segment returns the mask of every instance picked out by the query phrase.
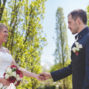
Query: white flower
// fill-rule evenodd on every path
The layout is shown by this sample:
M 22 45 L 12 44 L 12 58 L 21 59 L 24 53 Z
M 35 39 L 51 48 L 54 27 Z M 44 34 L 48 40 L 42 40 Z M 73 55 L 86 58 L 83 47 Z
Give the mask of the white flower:
M 79 48 L 82 48 L 82 46 L 83 45 L 79 44 Z
M 79 51 L 79 47 L 75 49 L 77 50 L 75 51 Z
M 14 85 L 16 85 L 17 81 L 16 82 L 15 80 Z
M 76 52 L 76 48 L 75 47 L 71 49 L 73 50 L 71 51 Z
M 0 85 L 0 89 L 3 88 L 3 84 L 1 82 Z
M 10 67 L 8 67 L 6 71 L 6 73 L 9 73 L 9 75 L 12 71 Z
M 16 77 L 16 72 L 12 72 L 11 75 L 15 77 Z
M 9 77 L 9 75 L 7 73 L 5 76 L 5 79 L 8 79 Z
M 6 89 L 7 87 L 8 86 L 3 86 L 3 88 L 1 89 Z
M 16 81 L 20 80 L 21 80 L 21 79 L 17 73 L 16 79 L 18 80 Z
M 79 52 L 80 49 L 84 47 L 83 46 L 77 42 L 75 42 L 75 47 L 72 48 L 72 50 L 74 53 Z
M 77 42 L 75 42 L 76 47 L 80 46 L 79 45 L 79 43 Z

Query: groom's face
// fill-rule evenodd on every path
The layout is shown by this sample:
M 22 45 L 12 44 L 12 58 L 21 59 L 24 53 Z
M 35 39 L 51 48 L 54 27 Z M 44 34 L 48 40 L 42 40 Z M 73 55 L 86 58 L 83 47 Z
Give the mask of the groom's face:
M 76 34 L 78 31 L 79 27 L 77 23 L 77 19 L 75 20 L 74 20 L 71 15 L 69 15 L 68 18 L 68 27 L 72 33 L 72 34 Z

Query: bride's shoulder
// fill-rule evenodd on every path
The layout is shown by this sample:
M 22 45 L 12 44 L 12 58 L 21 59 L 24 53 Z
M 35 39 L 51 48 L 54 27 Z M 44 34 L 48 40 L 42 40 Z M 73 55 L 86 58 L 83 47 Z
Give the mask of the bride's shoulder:
M 2 48 L 7 52 L 10 53 L 9 49 L 5 47 Z

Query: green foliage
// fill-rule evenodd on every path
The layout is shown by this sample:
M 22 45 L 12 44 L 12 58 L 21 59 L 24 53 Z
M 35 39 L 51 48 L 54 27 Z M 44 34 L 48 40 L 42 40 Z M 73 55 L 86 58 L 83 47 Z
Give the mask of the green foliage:
M 62 87 L 62 89 L 63 89 L 63 84 L 63 80 L 65 80 L 66 89 L 72 89 L 72 80 L 71 82 L 72 78 L 72 75 L 68 76 L 67 78 L 60 80 L 59 81 L 60 85 L 58 86 Z M 52 66 L 50 72 L 58 70 L 63 68 L 63 64 L 61 63 L 57 63 L 59 64 L 54 64 L 56 65 Z M 64 67 L 68 66 L 70 63 L 71 62 L 69 58 L 65 63 Z
M 4 11 L 0 13 L 3 13 L 3 16 L 1 18 L 2 20 L 0 22 L 2 23 L 4 23 L 8 26 L 9 34 L 8 40 L 6 44 L 4 44 L 10 51 L 14 58 L 18 64 L 20 66 L 32 72 L 37 73 L 37 74 L 41 72 L 40 58 L 42 49 L 44 47 L 46 39 L 44 38 L 46 37 L 42 37 L 42 27 L 41 23 L 44 16 L 43 15 L 45 11 L 45 0 L 35 0 L 30 3 L 29 2 L 31 1 L 27 0 L 6 0 L 6 5 L 5 5 L 2 3 L 4 6 Z M 35 79 L 34 78 L 30 78 L 24 77 L 23 82 L 16 88 L 19 89 L 35 89 L 39 86 L 39 82 Z
M 87 23 L 89 27 L 89 4 L 87 7 L 87 20 L 88 18 Z

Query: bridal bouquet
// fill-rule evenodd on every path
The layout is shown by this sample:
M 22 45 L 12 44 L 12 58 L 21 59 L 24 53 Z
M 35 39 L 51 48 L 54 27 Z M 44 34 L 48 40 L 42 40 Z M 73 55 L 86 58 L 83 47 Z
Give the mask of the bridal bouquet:
M 18 86 L 20 83 L 23 77 L 23 73 L 20 71 L 16 65 L 12 65 L 7 68 L 5 73 L 4 74 L 4 78 L 9 81 L 9 82 L 15 84 L 13 85 Z

